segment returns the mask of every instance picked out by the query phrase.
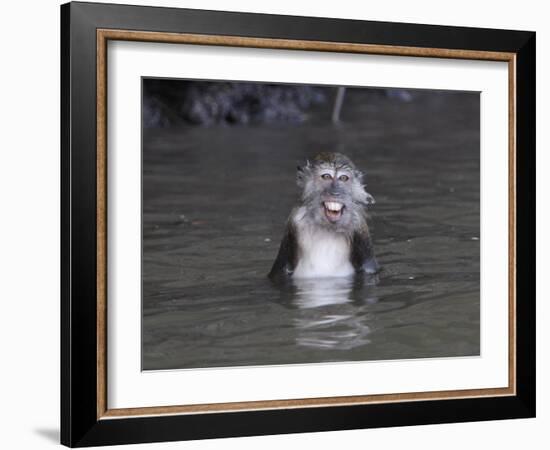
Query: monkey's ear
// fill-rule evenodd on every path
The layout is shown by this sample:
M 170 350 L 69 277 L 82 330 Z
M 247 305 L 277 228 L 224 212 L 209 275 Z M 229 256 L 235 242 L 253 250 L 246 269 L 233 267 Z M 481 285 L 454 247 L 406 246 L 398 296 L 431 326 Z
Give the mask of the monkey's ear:
M 303 166 L 297 166 L 296 178 L 296 182 L 299 187 L 303 187 L 305 183 L 305 179 L 304 168 Z
M 366 204 L 369 205 L 374 205 L 376 202 L 374 197 L 369 193 L 365 191 L 366 197 Z
M 360 182 L 362 182 L 364 177 L 364 173 L 359 170 L 354 170 L 354 177 Z
M 306 164 L 302 166 L 298 165 L 297 167 L 296 178 L 297 185 L 301 188 L 305 186 L 305 180 L 307 176 L 307 172 L 309 171 L 310 164 L 309 166 L 309 161 L 306 161 Z

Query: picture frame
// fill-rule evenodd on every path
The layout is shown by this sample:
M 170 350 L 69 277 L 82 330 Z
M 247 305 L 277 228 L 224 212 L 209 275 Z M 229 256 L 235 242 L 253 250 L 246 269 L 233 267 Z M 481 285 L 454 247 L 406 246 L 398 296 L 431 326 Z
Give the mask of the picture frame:
M 535 32 L 364 21 L 72 2 L 61 6 L 61 444 L 73 447 L 290 433 L 535 417 Z M 107 348 L 108 335 L 107 280 L 107 157 L 107 44 L 111 41 L 124 41 L 265 49 L 411 57 L 506 62 L 508 69 L 508 268 L 508 387 L 415 392 L 389 392 L 371 395 L 273 399 L 261 401 L 217 402 L 198 405 L 150 405 L 140 408 L 110 408 L 108 403 Z

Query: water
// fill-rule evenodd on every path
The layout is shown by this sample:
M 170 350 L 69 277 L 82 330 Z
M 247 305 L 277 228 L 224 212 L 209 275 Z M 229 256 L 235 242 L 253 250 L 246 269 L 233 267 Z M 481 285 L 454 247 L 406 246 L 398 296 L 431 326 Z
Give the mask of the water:
M 444 357 L 480 355 L 479 243 L 479 99 L 478 94 L 425 92 L 410 102 L 359 93 L 346 95 L 340 127 L 331 125 L 328 105 L 304 126 L 282 126 L 146 129 L 143 134 L 143 369 L 164 369 Z M 296 165 L 320 150 L 337 150 L 346 153 L 366 173 L 367 189 L 377 200 L 371 211 L 370 224 L 378 260 L 384 269 L 379 275 L 357 279 L 305 280 L 275 287 L 266 277 L 277 252 L 286 218 L 299 193 L 294 182 Z

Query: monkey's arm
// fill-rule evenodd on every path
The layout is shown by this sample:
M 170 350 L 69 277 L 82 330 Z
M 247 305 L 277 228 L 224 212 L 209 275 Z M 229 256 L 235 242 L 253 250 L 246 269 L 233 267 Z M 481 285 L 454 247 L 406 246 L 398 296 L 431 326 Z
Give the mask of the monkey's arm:
M 289 221 L 286 226 L 283 238 L 280 245 L 277 257 L 273 264 L 272 268 L 268 275 L 272 279 L 291 276 L 295 268 L 297 256 L 297 242 L 295 229 Z
M 370 234 L 366 225 L 364 228 L 355 232 L 352 238 L 351 261 L 356 271 L 371 274 L 377 273 L 380 269 L 380 267 L 375 257 Z

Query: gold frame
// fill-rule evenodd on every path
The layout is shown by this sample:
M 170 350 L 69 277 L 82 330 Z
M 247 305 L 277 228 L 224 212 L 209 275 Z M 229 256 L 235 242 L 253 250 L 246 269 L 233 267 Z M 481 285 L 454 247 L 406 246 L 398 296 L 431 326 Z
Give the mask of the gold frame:
M 516 118 L 516 57 L 514 53 L 364 44 L 258 38 L 231 36 L 170 33 L 107 29 L 97 29 L 97 36 L 97 225 L 97 420 L 126 417 L 226 412 L 330 406 L 336 406 L 413 401 L 508 396 L 516 396 L 516 226 L 516 153 L 515 140 Z M 508 387 L 496 388 L 386 394 L 240 402 L 109 409 L 107 403 L 107 294 L 106 290 L 107 272 L 106 186 L 107 180 L 107 44 L 108 40 L 115 40 L 260 48 L 374 54 L 401 56 L 424 57 L 500 61 L 508 63 L 509 85 L 509 236 L 509 340 L 508 345 L 509 362 Z

